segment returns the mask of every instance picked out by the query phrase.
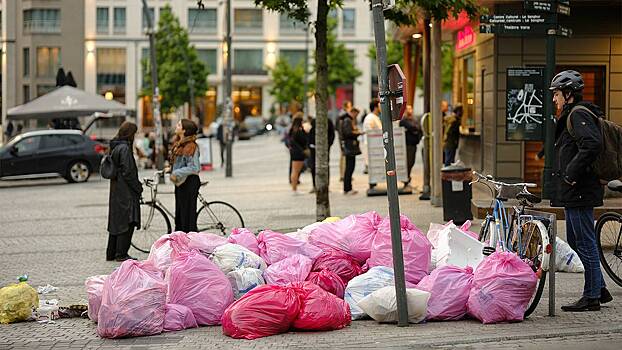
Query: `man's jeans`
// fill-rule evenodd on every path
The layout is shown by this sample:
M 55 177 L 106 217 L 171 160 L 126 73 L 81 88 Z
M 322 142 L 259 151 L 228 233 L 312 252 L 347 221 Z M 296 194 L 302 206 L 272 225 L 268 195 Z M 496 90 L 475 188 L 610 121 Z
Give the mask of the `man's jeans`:
M 579 207 L 577 208 L 565 208 L 566 228 L 567 240 L 571 248 L 576 251 L 585 269 L 584 276 L 585 280 L 583 296 L 590 298 L 600 298 L 601 292 L 601 288 L 605 287 L 605 282 L 601 270 L 594 223 L 593 207 Z

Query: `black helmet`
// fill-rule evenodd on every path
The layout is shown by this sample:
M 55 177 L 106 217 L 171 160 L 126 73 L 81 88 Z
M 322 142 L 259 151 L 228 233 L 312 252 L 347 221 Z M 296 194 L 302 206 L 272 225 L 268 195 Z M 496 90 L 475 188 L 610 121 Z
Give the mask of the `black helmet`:
M 569 89 L 573 91 L 578 91 L 583 90 L 584 86 L 584 82 L 580 73 L 576 71 L 572 70 L 566 70 L 557 74 L 552 80 L 549 89 L 552 90 L 558 89 L 561 90 Z

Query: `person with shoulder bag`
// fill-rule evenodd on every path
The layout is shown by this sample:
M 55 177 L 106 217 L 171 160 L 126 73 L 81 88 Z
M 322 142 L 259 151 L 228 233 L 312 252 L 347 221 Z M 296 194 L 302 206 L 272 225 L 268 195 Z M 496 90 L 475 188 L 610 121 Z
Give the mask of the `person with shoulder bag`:
M 612 297 L 607 288 L 601 271 L 594 224 L 594 207 L 603 205 L 604 189 L 593 167 L 594 160 L 599 156 L 603 147 L 603 138 L 598 118 L 604 115 L 598 106 L 582 100 L 584 84 L 581 74 L 572 70 L 567 70 L 555 75 L 549 88 L 553 93 L 553 102 L 561 113 L 556 117 L 555 144 L 555 153 L 553 170 L 554 194 L 551 200 L 551 206 L 564 207 L 565 213 L 567 240 L 572 249 L 576 251 L 585 268 L 584 276 L 585 280 L 582 297 L 574 303 L 562 306 L 562 310 L 571 312 L 600 310 L 600 305 L 611 301 Z M 567 125 L 572 125 L 572 134 Z
M 301 174 L 304 164 L 304 160 L 310 155 L 310 151 L 308 147 L 308 139 L 303 127 L 303 120 L 302 113 L 297 113 L 293 118 L 291 127 L 288 134 L 289 140 L 289 147 L 291 162 L 291 168 L 292 168 L 290 180 L 291 186 L 294 194 L 299 194 L 297 189 L 299 182 L 300 172 Z
M 175 185 L 175 230 L 185 232 L 194 232 L 198 231 L 197 224 L 197 201 L 200 185 L 200 180 L 198 175 L 200 170 L 200 157 L 199 148 L 196 142 L 198 127 L 194 122 L 188 119 L 182 119 L 176 124 L 175 134 L 177 139 L 172 148 L 170 155 L 170 163 L 172 167 L 170 178 L 171 182 Z
M 106 254 L 106 260 L 124 261 L 132 258 L 128 253 L 135 228 L 140 228 L 141 223 L 140 206 L 140 200 L 142 192 L 142 185 L 138 178 L 138 172 L 133 153 L 133 147 L 134 137 L 137 131 L 137 126 L 130 122 L 124 122 L 119 129 L 117 135 L 110 141 L 110 160 L 114 174 L 110 175 L 110 185 L 108 219 L 107 229 L 109 233 Z
M 341 127 L 339 131 L 342 151 L 345 157 L 345 166 L 343 186 L 343 191 L 344 195 L 353 195 L 359 192 L 352 189 L 352 176 L 354 172 L 356 160 L 356 156 L 362 154 L 359 143 L 358 137 L 362 134 L 357 127 L 355 122 L 360 110 L 356 108 L 352 108 L 344 117 L 340 125 Z

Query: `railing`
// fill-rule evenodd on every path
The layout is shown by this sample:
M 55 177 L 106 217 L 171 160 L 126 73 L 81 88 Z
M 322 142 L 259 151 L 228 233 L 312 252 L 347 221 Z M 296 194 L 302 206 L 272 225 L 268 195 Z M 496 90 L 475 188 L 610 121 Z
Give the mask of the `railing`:
M 25 33 L 60 33 L 60 20 L 24 20 L 23 25 L 23 29 Z

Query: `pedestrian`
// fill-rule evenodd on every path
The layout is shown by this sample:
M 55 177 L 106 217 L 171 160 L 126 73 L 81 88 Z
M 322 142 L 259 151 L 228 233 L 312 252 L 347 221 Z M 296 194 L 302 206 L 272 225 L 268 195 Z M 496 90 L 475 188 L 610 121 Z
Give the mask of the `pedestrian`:
M 341 130 L 341 123 L 344 118 L 346 118 L 349 112 L 353 106 L 351 101 L 347 100 L 343 102 L 342 109 L 340 112 L 335 126 L 337 131 Z M 343 181 L 345 169 L 345 157 L 342 151 L 340 151 L 340 160 L 339 165 L 340 177 L 340 181 Z M 340 136 L 340 131 L 336 133 Z M 338 141 L 341 143 L 341 140 Z
M 307 165 L 311 172 L 312 177 L 313 187 L 309 193 L 315 193 L 316 189 L 316 184 L 315 179 L 316 169 L 315 165 L 316 165 L 315 159 L 316 155 L 316 127 L 316 119 L 310 116 L 310 127 L 309 131 L 307 135 L 308 138 L 309 156 L 306 161 Z M 327 117 L 327 130 L 328 152 L 328 162 L 330 162 L 330 148 L 334 142 L 335 136 L 335 128 L 333 123 L 331 119 Z M 330 172 L 328 178 L 330 181 Z M 330 166 L 328 169 L 330 170 Z
M 561 71 L 554 77 L 549 88 L 553 93 L 553 102 L 560 112 L 556 117 L 554 170 L 554 194 L 551 201 L 551 206 L 564 207 L 565 215 L 567 240 L 569 244 L 577 253 L 585 268 L 583 294 L 578 301 L 562 306 L 562 311 L 600 311 L 600 304 L 609 302 L 613 299 L 606 287 L 600 266 L 594 223 L 594 207 L 603 205 L 604 189 L 598 177 L 590 166 L 601 150 L 603 141 L 601 132 L 596 120 L 604 115 L 598 106 L 583 100 L 584 81 L 580 73 L 572 70 Z M 568 117 L 574 130 L 574 138 L 570 133 L 567 127 Z M 586 107 L 591 113 L 584 109 L 572 109 L 577 106 Z
M 109 234 L 106 255 L 106 260 L 124 261 L 132 258 L 128 253 L 135 228 L 140 228 L 141 221 L 140 208 L 140 199 L 142 191 L 142 186 L 138 178 L 138 172 L 133 153 L 133 143 L 137 128 L 136 124 L 126 121 L 120 127 L 116 136 L 110 141 L 110 154 L 116 173 L 110 181 L 108 218 L 107 230 Z
M 423 134 L 420 122 L 414 115 L 412 105 L 407 105 L 405 113 L 400 121 L 399 125 L 405 129 L 406 148 L 407 164 L 407 180 L 404 184 L 404 188 L 410 186 L 411 180 L 411 171 L 416 159 L 417 147 L 421 139 Z
M 339 129 L 342 153 L 345 155 L 345 167 L 343 185 L 343 195 L 353 195 L 358 193 L 358 191 L 352 189 L 352 176 L 355 168 L 356 160 L 356 156 L 361 154 L 358 138 L 361 134 L 357 126 L 356 121 L 359 111 L 357 108 L 352 108 L 342 121 L 340 125 L 342 127 Z
M 299 194 L 298 190 L 297 190 L 299 182 L 299 177 L 304 165 L 305 158 L 310 155 L 308 144 L 307 136 L 303 128 L 303 116 L 301 112 L 299 112 L 293 117 L 291 126 L 288 133 L 288 141 L 291 164 L 291 168 L 290 183 L 294 194 Z
M 224 132 L 224 122 L 221 122 L 218 126 L 217 130 L 217 134 L 216 137 L 219 143 L 220 156 L 221 160 L 221 168 L 224 167 L 225 163 L 225 154 L 226 146 Z
M 379 115 L 380 115 L 379 100 L 374 98 L 369 105 L 370 109 L 370 113 L 365 116 L 363 123 L 363 154 L 365 165 L 364 173 L 367 174 L 368 172 L 369 162 L 368 147 L 367 132 L 371 130 L 382 130 L 382 124 Z M 374 183 L 370 183 L 370 189 L 377 185 Z
M 16 128 L 16 131 L 14 135 L 12 136 L 15 137 L 21 134 L 23 130 L 23 126 L 22 124 L 18 124 Z
M 5 134 L 5 142 L 8 142 L 11 138 L 13 134 L 14 128 L 12 121 L 8 121 L 4 134 Z
M 443 118 L 444 130 L 443 145 L 444 165 L 447 166 L 455 162 L 456 153 L 459 145 L 461 119 L 463 111 L 463 107 L 461 103 L 457 103 L 454 108 L 454 113 L 447 113 Z
M 197 201 L 200 184 L 200 180 L 198 175 L 200 170 L 200 155 L 199 148 L 196 142 L 198 127 L 194 122 L 188 119 L 181 119 L 176 126 L 175 133 L 177 140 L 172 147 L 169 160 L 172 167 L 170 178 L 171 182 L 175 185 L 175 230 L 185 232 L 197 232 Z

